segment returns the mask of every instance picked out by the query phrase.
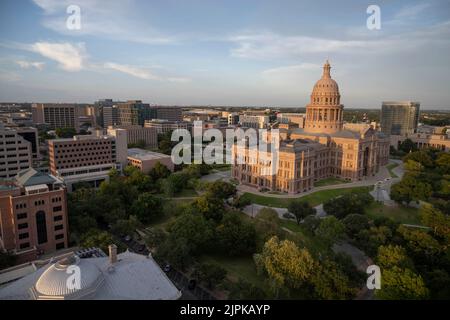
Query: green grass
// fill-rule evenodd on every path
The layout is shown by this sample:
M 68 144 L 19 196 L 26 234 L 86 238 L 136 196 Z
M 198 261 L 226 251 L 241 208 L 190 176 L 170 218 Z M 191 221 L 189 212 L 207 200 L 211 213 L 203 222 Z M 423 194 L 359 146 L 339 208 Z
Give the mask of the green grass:
M 331 177 L 329 178 L 323 179 L 315 182 L 314 185 L 316 187 L 327 186 L 332 185 L 336 185 L 340 184 L 349 183 L 350 181 L 345 180 L 333 177 Z
M 255 264 L 251 255 L 243 257 L 229 257 L 221 255 L 205 255 L 199 258 L 199 262 L 208 263 L 214 263 L 218 264 L 227 270 L 227 277 L 232 281 L 237 281 L 238 278 L 241 278 L 252 283 L 256 286 L 260 287 L 261 289 L 265 289 L 265 277 L 258 275 Z
M 313 193 L 299 198 L 305 201 L 308 201 L 312 206 L 316 206 L 332 198 L 346 194 L 350 193 L 359 192 L 369 192 L 372 187 L 353 187 L 347 188 L 325 190 L 319 191 Z M 270 197 L 248 193 L 244 193 L 242 197 L 246 199 L 250 200 L 251 203 L 272 207 L 287 208 L 289 203 L 293 198 L 286 198 Z
M 389 207 L 379 203 L 372 203 L 367 209 L 366 213 L 369 217 L 373 218 L 382 217 L 386 217 L 391 219 L 397 222 L 407 224 L 422 225 L 420 220 L 419 211 L 417 208 L 413 208 L 401 206 L 393 207 Z
M 191 189 L 184 189 L 180 192 L 175 194 L 174 198 L 183 197 L 197 197 L 198 195 L 198 194 L 195 190 Z
M 398 178 L 398 174 L 397 176 L 393 171 L 393 169 L 397 167 L 399 165 L 396 163 L 392 163 L 386 166 L 387 170 L 388 168 L 389 173 L 392 178 Z

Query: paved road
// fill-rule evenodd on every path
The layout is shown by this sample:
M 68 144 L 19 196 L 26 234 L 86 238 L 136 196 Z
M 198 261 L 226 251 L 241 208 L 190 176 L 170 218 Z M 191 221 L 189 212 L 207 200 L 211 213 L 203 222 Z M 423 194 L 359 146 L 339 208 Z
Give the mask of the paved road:
M 286 208 L 269 207 L 267 206 L 256 204 L 252 204 L 245 207 L 244 207 L 242 211 L 246 214 L 251 217 L 255 217 L 261 209 L 265 208 L 269 208 L 275 210 L 278 214 L 279 218 L 282 219 L 289 220 L 284 217 L 284 214 L 288 212 L 288 209 Z M 323 206 L 322 204 L 315 207 L 316 211 L 316 217 L 320 218 L 326 216 L 326 214 L 324 210 L 323 211 Z

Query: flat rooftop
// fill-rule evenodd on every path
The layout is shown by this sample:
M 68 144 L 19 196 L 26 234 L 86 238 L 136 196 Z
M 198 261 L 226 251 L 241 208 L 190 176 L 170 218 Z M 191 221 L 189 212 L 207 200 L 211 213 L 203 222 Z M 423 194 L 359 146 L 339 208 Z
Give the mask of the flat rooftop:
M 146 150 L 137 148 L 131 148 L 129 149 L 128 150 L 128 157 L 134 158 L 140 160 L 150 160 L 161 159 L 170 157 L 170 155 L 168 155 L 151 151 Z

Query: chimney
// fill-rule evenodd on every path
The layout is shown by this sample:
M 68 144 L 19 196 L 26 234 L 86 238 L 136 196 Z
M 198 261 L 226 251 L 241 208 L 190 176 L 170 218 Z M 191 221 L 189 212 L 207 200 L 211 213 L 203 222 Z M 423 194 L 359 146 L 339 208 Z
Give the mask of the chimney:
M 113 264 L 117 262 L 117 246 L 114 244 L 108 246 L 109 250 L 109 258 L 110 264 Z

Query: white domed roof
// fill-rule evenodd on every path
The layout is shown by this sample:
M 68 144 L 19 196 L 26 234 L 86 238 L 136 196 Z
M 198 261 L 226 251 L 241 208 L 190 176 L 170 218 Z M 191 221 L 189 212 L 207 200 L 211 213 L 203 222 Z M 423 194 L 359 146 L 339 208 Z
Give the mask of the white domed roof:
M 76 256 L 71 256 L 56 263 L 51 266 L 40 276 L 33 289 L 34 295 L 38 298 L 51 298 L 70 299 L 72 295 L 79 298 L 95 292 L 95 291 L 104 280 L 103 274 L 97 266 L 91 262 L 85 259 L 81 259 Z M 71 266 L 79 266 L 80 284 L 79 290 L 72 285 L 72 288 L 68 286 L 68 279 L 74 274 L 74 270 L 71 270 Z

